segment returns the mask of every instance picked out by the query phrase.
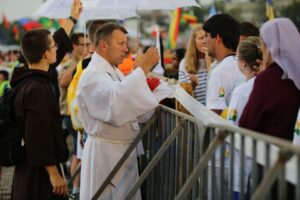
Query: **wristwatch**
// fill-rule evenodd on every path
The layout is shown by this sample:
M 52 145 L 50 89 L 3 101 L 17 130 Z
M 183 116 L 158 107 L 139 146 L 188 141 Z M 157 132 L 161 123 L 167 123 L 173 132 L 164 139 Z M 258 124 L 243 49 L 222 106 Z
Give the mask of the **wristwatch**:
M 69 16 L 68 19 L 70 19 L 74 24 L 75 25 L 77 23 L 77 19 L 73 18 L 75 17 Z

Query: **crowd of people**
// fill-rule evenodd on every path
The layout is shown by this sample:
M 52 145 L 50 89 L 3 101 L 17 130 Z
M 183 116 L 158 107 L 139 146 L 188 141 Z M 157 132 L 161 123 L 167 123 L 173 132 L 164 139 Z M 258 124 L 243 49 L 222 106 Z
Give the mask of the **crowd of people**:
M 72 193 L 79 195 L 82 200 L 91 199 L 140 131 L 139 123 L 147 122 L 161 101 L 170 96 L 173 91 L 157 79 L 147 77 L 159 61 L 158 49 L 151 47 L 134 61 L 128 46 L 127 29 L 117 24 L 98 20 L 90 23 L 88 34 L 78 33 L 70 34 L 83 9 L 80 0 L 73 0 L 70 15 L 63 26 L 52 35 L 47 29 L 35 29 L 27 32 L 22 38 L 20 46 L 22 55 L 15 52 L 0 56 L 1 62 L 8 62 L 13 72 L 10 79 L 8 71 L 0 70 L 0 96 L 8 89 L 22 85 L 13 101 L 13 108 L 17 124 L 20 128 L 25 145 L 25 158 L 15 165 L 12 192 L 12 200 L 23 199 L 67 199 L 68 191 L 63 164 L 67 161 L 69 154 L 64 130 L 73 138 L 71 162 L 69 171 L 72 177 L 81 165 L 81 173 L 72 181 Z M 192 29 L 186 48 L 173 49 L 171 68 L 165 70 L 164 75 L 190 85 L 193 97 L 209 109 L 235 125 L 290 141 L 299 144 L 300 138 L 299 124 L 300 90 L 300 61 L 297 54 L 300 50 L 300 35 L 292 21 L 286 18 L 279 18 L 266 22 L 260 29 L 248 22 L 239 22 L 227 14 L 217 14 Z M 137 150 L 133 152 L 98 199 L 123 199 L 139 176 L 137 157 L 144 153 L 143 144 L 139 143 Z M 239 181 L 240 171 L 235 169 L 234 199 L 239 199 L 239 193 L 247 193 L 248 187 L 240 188 Z M 249 178 L 252 168 L 252 159 L 246 157 L 245 181 Z M 235 166 L 239 169 L 239 153 L 236 149 Z M 225 168 L 229 168 L 230 154 L 226 153 Z M 142 199 L 141 191 L 138 191 L 134 198 Z M 224 151 L 229 152 L 231 147 L 226 146 Z M 218 189 L 214 196 L 219 199 Z M 224 152 L 218 149 L 219 156 Z

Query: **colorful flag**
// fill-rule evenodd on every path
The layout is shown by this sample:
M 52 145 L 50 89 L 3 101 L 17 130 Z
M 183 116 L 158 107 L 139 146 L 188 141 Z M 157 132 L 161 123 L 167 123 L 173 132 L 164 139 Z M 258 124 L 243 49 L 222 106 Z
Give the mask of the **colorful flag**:
M 39 18 L 38 22 L 44 27 L 42 28 L 49 29 L 53 28 L 57 30 L 59 27 L 58 21 L 50 19 L 46 17 L 43 17 Z
M 40 23 L 28 18 L 22 18 L 17 21 L 26 32 L 32 29 L 36 28 L 40 28 L 43 26 Z
M 19 42 L 20 38 L 20 31 L 18 26 L 16 22 L 13 26 L 12 31 L 13 36 L 15 40 L 15 41 Z
M 273 8 L 273 4 L 272 0 L 266 0 L 266 17 L 270 20 L 275 18 L 274 15 L 275 17 Z
M 10 23 L 6 17 L 5 14 L 2 14 L 2 23 L 0 25 L 0 43 L 8 45 L 13 44 L 14 44 L 14 40 L 11 33 L 11 27 Z
M 180 21 L 182 10 L 181 8 L 177 8 L 172 14 L 172 20 L 169 27 L 168 40 L 167 47 L 170 48 L 174 48 L 176 47 L 176 43 L 177 39 L 179 33 Z
M 185 13 L 183 14 L 182 15 L 182 19 L 186 22 L 191 25 L 192 24 L 198 23 L 197 22 L 197 17 L 193 14 L 189 14 Z
M 2 16 L 2 23 L 6 29 L 9 29 L 10 27 L 10 23 L 6 17 L 4 13 Z

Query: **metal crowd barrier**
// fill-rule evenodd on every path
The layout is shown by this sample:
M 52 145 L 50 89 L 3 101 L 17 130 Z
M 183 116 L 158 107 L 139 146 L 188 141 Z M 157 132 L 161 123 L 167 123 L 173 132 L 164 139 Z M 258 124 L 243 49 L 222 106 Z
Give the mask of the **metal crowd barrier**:
M 206 182 L 210 182 L 209 187 L 217 189 L 209 193 L 207 189 L 201 192 L 204 197 L 199 199 L 234 199 L 233 188 L 234 182 L 233 171 L 239 170 L 241 175 L 237 178 L 241 189 L 246 187 L 245 173 L 245 158 L 252 159 L 252 163 L 250 167 L 251 171 L 249 178 L 249 183 L 248 194 L 245 192 L 240 192 L 239 199 L 300 199 L 300 176 L 299 172 L 300 164 L 300 149 L 292 145 L 290 142 L 244 129 L 216 124 L 210 124 L 208 127 L 209 137 L 205 138 L 211 140 L 207 148 L 188 179 L 177 195 L 175 199 L 185 199 L 199 179 L 205 179 Z M 225 175 L 226 170 L 224 165 L 225 159 L 224 149 L 226 144 L 230 149 L 228 176 Z M 221 163 L 220 167 L 216 167 L 216 148 L 221 145 L 221 156 L 219 159 Z M 239 153 L 240 163 L 240 167 L 237 169 L 233 159 L 236 159 L 235 152 Z M 208 167 L 213 171 L 207 176 L 204 175 Z M 216 170 L 219 170 L 220 178 L 216 177 Z M 216 187 L 216 180 L 219 180 L 220 187 Z M 220 194 L 216 198 L 216 193 Z
M 109 183 L 141 139 L 143 140 L 145 154 L 140 160 L 140 166 L 142 166 L 142 172 L 135 185 L 132 186 L 132 190 L 125 199 L 132 199 L 138 189 L 141 187 L 143 199 L 174 199 L 199 160 L 203 144 L 201 143 L 202 139 L 199 133 L 204 131 L 204 126 L 199 121 L 192 117 L 164 106 L 160 106 L 152 117 L 142 129 L 141 133 L 137 136 L 131 145 L 104 182 L 92 199 L 95 200 L 99 197 Z M 198 183 L 196 187 L 201 187 Z
M 127 199 L 132 199 L 136 191 L 141 187 L 143 195 L 143 199 L 174 199 L 181 188 L 191 173 L 198 162 L 203 150 L 203 140 L 200 133 L 204 133 L 205 130 L 203 125 L 193 117 L 184 114 L 163 106 L 160 106 L 156 113 L 157 116 L 156 121 L 149 130 L 144 140 L 144 147 L 146 150 L 146 158 L 142 164 L 146 166 L 133 188 L 126 198 Z M 196 196 L 195 192 L 200 190 L 201 184 L 196 184 L 193 196 Z
M 139 141 L 143 141 L 146 154 L 140 159 L 141 173 L 139 178 L 124 199 L 132 199 L 139 188 L 141 188 L 143 200 L 187 199 L 216 200 L 238 199 L 242 200 L 251 199 L 300 199 L 300 148 L 293 146 L 290 142 L 259 133 L 236 127 L 224 121 L 190 97 L 186 96 L 183 91 L 179 89 L 176 98 L 194 117 L 184 114 L 163 106 L 159 107 L 112 171 L 93 198 L 95 200 L 99 197 L 124 162 L 135 148 Z M 233 192 L 235 184 L 239 186 L 238 194 Z

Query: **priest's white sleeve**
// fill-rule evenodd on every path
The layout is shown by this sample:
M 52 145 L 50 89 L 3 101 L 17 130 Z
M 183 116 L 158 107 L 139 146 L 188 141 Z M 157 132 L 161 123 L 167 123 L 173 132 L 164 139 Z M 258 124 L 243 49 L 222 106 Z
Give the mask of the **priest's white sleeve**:
M 120 126 L 125 123 L 157 107 L 158 103 L 148 86 L 146 80 L 144 73 L 139 67 L 130 74 L 121 81 L 122 82 L 113 80 L 105 71 L 87 71 L 79 82 L 78 93 L 78 101 L 81 107 L 86 107 L 90 116 L 96 119 L 116 126 Z

